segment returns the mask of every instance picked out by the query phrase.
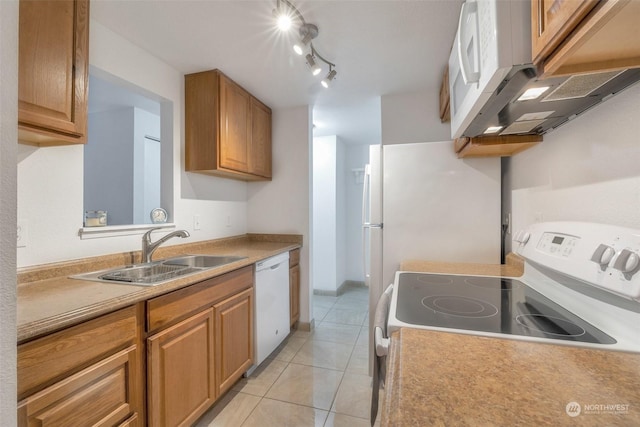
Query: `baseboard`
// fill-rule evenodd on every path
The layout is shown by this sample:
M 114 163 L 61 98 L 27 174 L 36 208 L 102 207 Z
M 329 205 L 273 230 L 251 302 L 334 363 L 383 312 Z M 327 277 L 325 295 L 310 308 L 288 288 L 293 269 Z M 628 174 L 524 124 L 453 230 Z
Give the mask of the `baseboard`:
M 302 331 L 310 332 L 311 331 L 315 328 L 315 319 L 312 319 L 311 322 L 302 322 L 298 321 L 296 325 L 295 329 Z
M 329 296 L 338 297 L 345 293 L 347 288 L 360 288 L 365 287 L 364 281 L 345 280 L 335 291 L 331 290 L 314 289 L 313 293 L 314 295 Z

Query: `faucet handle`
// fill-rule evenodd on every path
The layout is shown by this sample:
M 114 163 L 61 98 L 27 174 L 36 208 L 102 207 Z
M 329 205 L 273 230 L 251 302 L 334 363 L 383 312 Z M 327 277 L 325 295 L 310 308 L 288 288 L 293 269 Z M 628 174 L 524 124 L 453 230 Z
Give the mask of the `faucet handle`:
M 152 227 L 145 232 L 142 238 L 142 239 L 150 242 L 151 238 L 151 233 L 154 231 L 162 229 L 162 227 Z

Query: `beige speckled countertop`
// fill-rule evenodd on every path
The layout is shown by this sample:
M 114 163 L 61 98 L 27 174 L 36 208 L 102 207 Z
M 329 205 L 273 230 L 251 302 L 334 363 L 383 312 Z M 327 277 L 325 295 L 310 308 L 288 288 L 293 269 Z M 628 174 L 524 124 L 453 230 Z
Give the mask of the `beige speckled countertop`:
M 640 354 L 596 350 L 504 339 L 500 339 L 406 328 L 393 333 L 388 372 L 388 381 L 382 411 L 382 426 L 543 426 L 577 425 L 586 426 L 640 426 Z M 566 408 L 573 401 L 581 405 L 581 414 L 574 418 L 567 415 Z M 616 414 L 598 405 L 618 405 Z
M 542 426 L 578 425 L 585 426 L 640 426 L 640 354 L 588 349 L 556 345 L 407 328 L 403 328 L 392 334 L 382 412 L 382 426 Z M 508 265 L 459 264 L 417 261 L 405 261 L 400 268 L 406 271 L 516 276 L 520 276 L 523 270 L 520 258 L 511 254 L 507 259 Z M 580 414 L 574 417 L 567 415 L 567 406 L 573 402 L 580 404 Z
M 109 283 L 72 279 L 67 276 L 88 272 L 117 267 L 137 262 L 141 259 L 139 251 L 78 260 L 22 269 L 18 271 L 17 335 L 19 343 L 124 307 L 254 263 L 277 254 L 301 247 L 303 238 L 297 235 L 250 235 L 189 244 L 160 247 L 154 255 L 154 260 L 185 254 L 200 254 L 245 256 L 243 260 L 173 280 L 166 283 L 151 287 Z
M 506 264 L 484 264 L 462 263 L 410 260 L 402 262 L 400 267 L 401 271 L 426 272 L 452 274 L 468 274 L 494 276 L 500 276 L 517 277 L 522 276 L 524 269 L 524 260 L 517 255 L 511 253 L 506 256 Z

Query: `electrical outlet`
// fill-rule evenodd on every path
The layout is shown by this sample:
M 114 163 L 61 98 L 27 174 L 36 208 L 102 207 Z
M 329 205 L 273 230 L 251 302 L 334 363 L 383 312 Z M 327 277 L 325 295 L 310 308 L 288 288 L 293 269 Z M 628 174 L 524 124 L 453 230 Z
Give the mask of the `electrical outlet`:
M 17 225 L 17 248 L 23 248 L 27 246 L 28 238 L 28 220 L 18 220 Z
M 544 214 L 541 212 L 535 212 L 534 215 L 534 222 L 539 223 L 544 221 Z
M 193 220 L 193 229 L 195 230 L 199 230 L 201 229 L 200 216 L 198 215 L 194 215 Z
M 232 227 L 231 226 L 231 216 L 229 215 L 227 215 L 226 226 L 228 228 Z

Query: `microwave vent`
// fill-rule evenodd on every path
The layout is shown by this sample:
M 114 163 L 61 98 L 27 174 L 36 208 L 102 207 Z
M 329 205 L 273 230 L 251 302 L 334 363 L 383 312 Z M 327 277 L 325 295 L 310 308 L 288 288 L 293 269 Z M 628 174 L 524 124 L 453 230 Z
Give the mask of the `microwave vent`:
M 519 121 L 514 122 L 503 130 L 499 135 L 524 134 L 529 133 L 535 128 L 541 124 L 546 120 L 544 119 L 535 120 Z
M 585 97 L 625 71 L 604 72 L 587 74 L 575 75 L 570 77 L 544 98 L 541 102 L 559 101 Z

